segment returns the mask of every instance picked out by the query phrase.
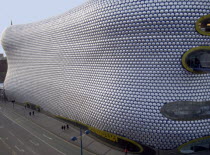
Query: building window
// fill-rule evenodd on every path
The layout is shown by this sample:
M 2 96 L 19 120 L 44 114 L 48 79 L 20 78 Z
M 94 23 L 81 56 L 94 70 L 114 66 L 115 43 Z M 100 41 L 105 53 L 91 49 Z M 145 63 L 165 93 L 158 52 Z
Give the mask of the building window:
M 182 64 L 184 68 L 191 72 L 196 73 L 210 73 L 210 47 L 206 46 L 200 46 L 202 47 L 198 47 L 190 49 L 190 50 L 183 54 L 182 59 Z
M 177 149 L 182 153 L 188 154 L 197 152 L 208 151 L 210 150 L 210 136 L 206 136 L 208 137 L 204 137 L 197 139 L 196 139 L 184 144 Z
M 196 29 L 200 34 L 205 35 L 210 35 L 210 15 L 205 15 L 207 16 L 204 16 L 198 19 L 198 21 L 196 23 Z

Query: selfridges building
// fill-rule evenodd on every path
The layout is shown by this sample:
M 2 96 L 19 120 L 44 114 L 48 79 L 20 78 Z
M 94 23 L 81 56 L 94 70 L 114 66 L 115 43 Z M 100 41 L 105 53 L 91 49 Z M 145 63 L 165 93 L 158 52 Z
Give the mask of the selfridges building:
M 5 93 L 8 99 L 22 103 L 29 102 L 40 106 L 45 110 L 62 117 L 88 125 L 104 137 L 108 137 L 102 132 L 118 137 L 123 137 L 131 142 L 157 149 L 168 150 L 179 148 L 179 152 L 188 153 L 209 149 L 210 137 L 210 78 L 209 74 L 210 70 L 210 0 L 104 0 L 89 0 L 84 4 L 58 16 L 34 23 L 10 26 L 2 33 L 1 42 L 8 59 L 8 71 L 4 85 Z M 144 147 L 140 148 L 141 153 Z

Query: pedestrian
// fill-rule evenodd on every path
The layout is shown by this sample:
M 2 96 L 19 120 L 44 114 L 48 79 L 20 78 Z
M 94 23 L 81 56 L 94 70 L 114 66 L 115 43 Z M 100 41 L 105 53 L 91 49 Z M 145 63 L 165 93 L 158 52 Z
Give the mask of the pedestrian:
M 14 103 L 13 104 L 13 109 L 14 107 L 15 100 L 14 100 L 10 102 Z
M 29 112 L 30 117 L 31 116 L 31 112 Z
M 126 155 L 127 155 L 128 151 L 127 146 L 124 150 L 125 154 Z
M 27 106 L 25 104 L 25 110 Z
M 63 124 L 61 127 L 62 131 L 63 129 Z
M 67 124 L 66 128 L 67 126 L 67 129 L 69 129 L 69 125 Z
M 32 113 L 34 116 L 34 111 Z
M 63 127 L 65 131 L 65 126 L 63 126 Z

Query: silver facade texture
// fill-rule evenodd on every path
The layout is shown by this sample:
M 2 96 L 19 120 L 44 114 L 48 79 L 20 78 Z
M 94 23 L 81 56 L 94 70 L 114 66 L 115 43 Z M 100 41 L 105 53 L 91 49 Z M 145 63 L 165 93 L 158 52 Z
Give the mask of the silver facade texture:
M 85 123 L 102 130 L 121 135 L 146 145 L 161 149 L 172 149 L 190 140 L 204 136 L 210 135 L 210 119 L 190 121 L 173 121 L 163 116 L 160 112 L 161 107 L 166 103 L 178 101 L 191 101 L 198 102 L 210 100 L 210 74 L 196 74 L 189 72 L 182 67 L 181 60 L 182 55 L 191 48 L 210 45 L 210 37 L 199 34 L 195 29 L 195 22 L 202 16 L 210 14 L 210 0 L 95 0 L 90 0 L 82 5 L 59 16 L 38 22 L 22 25 L 15 25 L 8 28 L 2 34 L 2 44 L 6 52 L 8 60 L 8 71 L 4 85 L 6 94 L 9 99 L 14 99 L 19 102 L 32 102 L 53 113 Z

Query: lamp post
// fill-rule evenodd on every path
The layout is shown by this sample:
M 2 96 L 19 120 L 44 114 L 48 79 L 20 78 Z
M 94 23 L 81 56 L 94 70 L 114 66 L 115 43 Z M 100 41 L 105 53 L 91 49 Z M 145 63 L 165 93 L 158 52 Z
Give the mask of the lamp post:
M 82 136 L 83 136 L 82 132 L 82 128 L 80 126 L 80 137 L 79 135 L 80 139 L 80 145 L 81 151 L 81 155 L 83 155 L 83 147 Z M 72 141 L 76 141 L 78 137 L 74 137 L 76 136 L 72 137 L 71 138 Z M 85 132 L 86 135 L 90 133 L 89 129 L 88 131 L 87 129 Z

